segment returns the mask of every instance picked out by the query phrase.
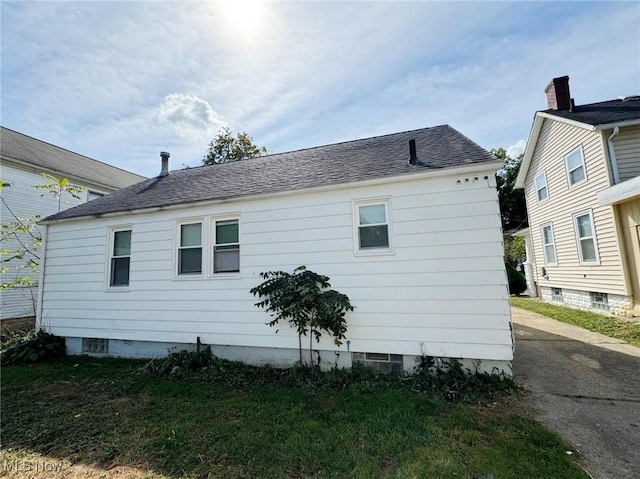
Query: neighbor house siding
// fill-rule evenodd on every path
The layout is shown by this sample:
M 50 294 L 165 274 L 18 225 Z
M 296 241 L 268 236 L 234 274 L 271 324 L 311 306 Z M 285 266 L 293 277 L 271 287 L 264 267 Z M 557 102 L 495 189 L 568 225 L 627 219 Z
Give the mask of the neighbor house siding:
M 545 119 L 537 141 L 525 183 L 525 190 L 532 240 L 536 260 L 535 277 L 540 287 L 558 287 L 625 295 L 629 292 L 623 276 L 619 246 L 611 206 L 598 207 L 597 192 L 611 185 L 607 169 L 603 136 L 598 132 L 592 132 L 562 122 Z M 587 265 L 580 264 L 573 215 L 592 210 L 599 260 L 599 264 Z M 587 181 L 569 189 L 564 156 L 581 146 L 583 150 Z M 540 229 L 540 224 L 553 223 L 554 236 L 557 259 L 557 266 L 545 266 Z M 543 203 L 537 204 L 534 177 L 544 169 L 546 173 L 549 199 Z M 542 277 L 541 270 L 544 265 L 548 278 Z
M 16 163 L 3 159 L 2 164 L 1 176 L 2 182 L 11 185 L 3 188 L 2 195 L 4 202 L 0 207 L 2 222 L 6 223 L 16 221 L 7 207 L 19 218 L 27 218 L 35 214 L 43 218 L 57 212 L 59 207 L 63 210 L 79 204 L 86 201 L 89 189 L 94 192 L 107 193 L 104 189 L 80 182 L 73 182 L 86 189 L 80 194 L 81 200 L 64 193 L 59 206 L 58 201 L 50 192 L 34 188 L 33 185 L 46 185 L 52 183 L 42 175 L 43 170 Z M 3 291 L 0 295 L 2 319 L 30 316 L 35 315 L 34 306 L 38 288 L 19 287 Z M 10 270 L 2 275 L 2 283 L 9 283 L 20 277 L 27 276 L 37 282 L 39 274 L 30 268 L 19 268 L 27 262 L 20 260 L 13 260 L 3 265 Z M 15 239 L 2 242 L 2 249 L 7 249 L 11 251 L 23 250 L 23 246 Z
M 270 316 L 253 304 L 257 301 L 248 291 L 261 282 L 259 272 L 274 270 L 290 271 L 301 265 L 331 278 L 332 287 L 348 295 L 356 310 L 348 315 L 348 342 L 338 347 L 326 338 L 317 347 L 324 350 L 441 356 L 504 360 L 512 360 L 510 318 L 496 193 L 492 170 L 477 176 L 414 180 L 370 186 L 355 186 L 322 192 L 304 192 L 276 198 L 230 202 L 168 211 L 50 224 L 48 232 L 45 283 L 41 320 L 53 333 L 70 337 L 91 337 L 130 340 L 194 343 L 198 336 L 204 344 L 286 348 L 298 348 L 298 336 L 284 324 L 275 329 L 265 325 Z M 230 214 L 240 217 L 240 274 L 209 277 L 207 264 L 203 278 L 175 278 L 176 220 L 207 217 Z M 393 240 L 393 255 L 354 255 L 353 201 L 388 197 Z M 106 283 L 108 228 L 129 224 L 132 230 L 130 284 L 126 291 L 108 290 Z
M 621 128 L 619 134 L 614 137 L 613 141 L 620 179 L 621 182 L 628 180 L 635 177 L 640 176 L 640 125 L 631 127 Z

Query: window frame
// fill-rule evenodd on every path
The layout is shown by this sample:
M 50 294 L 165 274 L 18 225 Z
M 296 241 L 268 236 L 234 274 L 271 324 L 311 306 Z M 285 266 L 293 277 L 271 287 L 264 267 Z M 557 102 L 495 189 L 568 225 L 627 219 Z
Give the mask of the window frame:
M 205 247 L 205 224 L 204 219 L 200 217 L 201 218 L 195 218 L 181 219 L 176 221 L 174 245 L 174 279 L 190 279 L 203 278 L 206 264 L 205 257 L 206 248 Z M 198 273 L 180 273 L 180 251 L 184 249 L 194 249 L 199 247 L 201 251 L 200 272 Z M 193 224 L 200 224 L 201 228 L 200 235 L 200 246 L 193 246 L 183 247 L 181 241 L 182 226 Z
M 208 261 L 210 270 L 209 273 L 209 277 L 235 277 L 240 276 L 242 266 L 241 265 L 241 223 L 239 214 L 228 214 L 226 215 L 216 216 L 210 217 L 210 231 L 209 238 L 211 239 L 211 243 L 207 248 L 207 249 L 211 256 L 210 260 Z M 216 226 L 218 222 L 225 221 L 230 221 L 233 220 L 237 221 L 238 227 L 238 271 L 233 271 L 215 272 L 215 250 L 217 245 L 216 232 Z
M 610 306 L 608 302 L 608 294 L 599 292 L 590 292 L 591 308 L 595 310 L 609 312 L 610 310 Z
M 557 252 L 555 242 L 555 235 L 552 222 L 548 222 L 540 226 L 541 242 L 543 251 L 543 255 L 545 266 L 558 266 Z M 546 227 L 550 228 L 552 242 L 547 244 L 545 238 L 544 231 Z M 554 261 L 550 262 L 547 256 L 547 246 L 552 246 L 553 250 L 554 257 Z
M 560 302 L 564 302 L 562 288 L 554 287 L 551 288 L 552 299 L 553 301 Z
M 536 197 L 538 205 L 539 204 L 543 203 L 549 200 L 550 194 L 549 196 L 549 191 L 548 184 L 545 171 L 543 171 L 534 177 L 534 188 L 536 192 Z M 544 180 L 544 186 L 538 188 L 537 180 L 541 176 Z M 546 197 L 541 200 L 539 192 L 543 189 L 545 190 Z
M 105 290 L 110 291 L 129 291 L 131 280 L 131 268 L 133 229 L 132 225 L 119 225 L 117 226 L 112 226 L 108 228 L 108 235 L 106 261 Z M 128 280 L 127 284 L 112 284 L 113 266 L 113 259 L 126 258 L 124 257 L 129 257 Z M 130 231 L 129 256 L 121 255 L 116 258 L 114 254 L 115 240 L 116 233 L 125 231 Z
M 564 156 L 565 169 L 567 180 L 568 189 L 571 189 L 587 182 L 588 178 L 587 176 L 586 165 L 583 148 L 581 145 L 574 149 Z M 571 173 L 579 168 L 578 166 L 570 171 L 569 166 L 568 158 L 576 152 L 580 152 L 581 162 L 581 166 L 583 170 L 584 174 L 584 178 L 578 182 L 572 183 L 571 178 Z
M 597 237 L 594 219 L 592 210 L 590 209 L 573 214 L 574 231 L 576 242 L 576 247 L 578 254 L 580 265 L 591 266 L 600 264 L 600 259 L 599 254 Z M 592 233 L 591 237 L 580 238 L 578 223 L 578 218 L 587 215 L 589 216 Z M 582 243 L 583 239 L 592 239 L 595 255 L 595 259 L 593 260 L 585 261 L 583 256 Z
M 354 256 L 361 256 L 394 255 L 394 250 L 393 233 L 391 213 L 391 197 L 381 197 L 353 200 L 352 204 L 353 242 Z M 385 209 L 385 218 L 386 222 L 374 225 L 365 225 L 368 226 L 387 225 L 388 247 L 360 248 L 360 228 L 364 225 L 360 225 L 360 214 L 359 216 L 360 207 L 367 206 L 375 206 L 377 205 L 383 205 Z

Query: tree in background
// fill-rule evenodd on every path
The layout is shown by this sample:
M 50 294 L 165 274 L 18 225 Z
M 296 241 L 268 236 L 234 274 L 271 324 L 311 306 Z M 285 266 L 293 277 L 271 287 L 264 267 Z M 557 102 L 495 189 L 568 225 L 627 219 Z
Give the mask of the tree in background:
M 510 232 L 526 227 L 528 224 L 524 190 L 520 189 L 514 189 L 515 183 L 524 155 L 523 153 L 516 158 L 510 158 L 504 148 L 490 150 L 495 158 L 503 162 L 504 166 L 497 174 L 497 187 L 500 206 L 503 231 Z
M 203 164 L 208 165 L 223 163 L 257 157 L 266 154 L 267 150 L 265 147 L 259 147 L 255 145 L 252 138 L 245 132 L 238 133 L 235 139 L 228 127 L 223 127 L 209 145 L 209 150 L 203 159 Z

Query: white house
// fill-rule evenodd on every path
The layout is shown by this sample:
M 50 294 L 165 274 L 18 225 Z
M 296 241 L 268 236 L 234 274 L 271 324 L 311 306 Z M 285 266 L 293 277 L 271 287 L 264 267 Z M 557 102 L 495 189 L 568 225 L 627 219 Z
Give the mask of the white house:
M 265 324 L 271 317 L 257 307 L 249 290 L 261 282 L 260 271 L 292 270 L 301 265 L 331 278 L 332 287 L 348 295 L 356 311 L 347 314 L 347 340 L 338 348 L 328 337 L 315 346 L 315 357 L 323 367 L 350 366 L 353 361 L 390 364 L 392 368 L 410 370 L 421 355 L 475 360 L 480 369 L 509 371 L 513 345 L 495 174 L 500 165 L 483 149 L 452 128 L 446 125 L 168 173 L 168 154 L 163 154 L 162 175 L 46 219 L 44 285 L 38 312 L 39 326 L 67 338 L 68 352 L 140 357 L 164 355 L 171 348 L 193 348 L 198 341 L 211 346 L 215 355 L 257 364 L 290 365 L 298 359 L 298 339 L 295 331 L 280 326 L 278 333 Z
M 103 163 L 6 128 L 0 126 L 0 177 L 3 185 L 0 212 L 3 223 L 15 221 L 14 215 L 21 218 L 37 215 L 43 218 L 59 211 L 107 194 L 146 179 L 140 176 Z M 0 295 L 1 307 L 1 319 L 35 316 L 35 305 L 38 293 L 37 288 L 27 287 L 18 287 L 13 289 L 4 290 Z M 70 182 L 83 188 L 79 200 L 65 193 L 60 200 L 33 187 L 50 183 L 41 173 L 46 173 L 57 178 L 68 178 Z M 3 265 L 9 270 L 2 275 L 2 283 L 10 283 L 19 277 L 30 276 L 36 281 L 38 274 L 24 268 L 24 261 L 13 260 Z M 3 241 L 1 250 L 15 251 L 21 248 L 17 239 Z

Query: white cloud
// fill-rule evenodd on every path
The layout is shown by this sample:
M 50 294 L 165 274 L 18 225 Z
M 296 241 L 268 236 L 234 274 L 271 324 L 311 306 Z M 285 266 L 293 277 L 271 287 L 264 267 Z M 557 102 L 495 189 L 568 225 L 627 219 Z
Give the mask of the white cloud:
M 507 155 L 512 158 L 516 158 L 520 155 L 524 153 L 526 145 L 526 140 L 522 139 L 511 145 L 505 150 L 507 151 Z
M 226 125 L 224 118 L 214 110 L 208 102 L 195 96 L 178 93 L 174 93 L 165 97 L 164 101 L 158 108 L 158 118 L 161 123 L 168 125 L 183 138 L 198 140 L 205 138 L 212 137 L 218 130 Z

